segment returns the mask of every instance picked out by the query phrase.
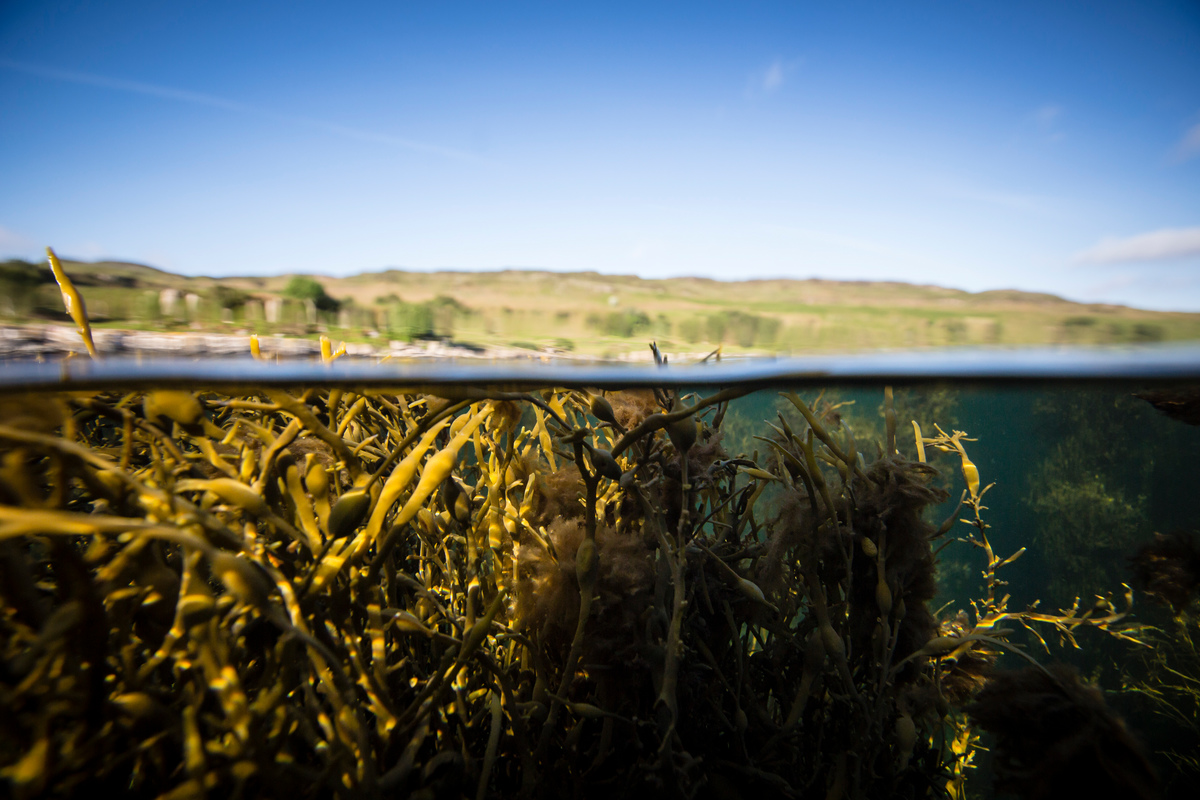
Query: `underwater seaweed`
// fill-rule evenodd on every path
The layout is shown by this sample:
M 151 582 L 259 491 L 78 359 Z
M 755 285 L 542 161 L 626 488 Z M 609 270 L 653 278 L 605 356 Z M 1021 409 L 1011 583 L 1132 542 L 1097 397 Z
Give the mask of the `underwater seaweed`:
M 1200 387 L 1191 386 L 1168 389 L 1148 390 L 1136 393 L 1135 396 L 1148 402 L 1157 410 L 1171 418 L 1189 425 L 1200 425 Z
M 1153 541 L 1144 545 L 1130 559 L 1137 586 L 1151 596 L 1170 605 L 1177 615 L 1190 603 L 1200 586 L 1200 547 L 1189 532 L 1178 531 L 1170 534 L 1156 533 Z
M 1144 636 L 1151 646 L 1123 668 L 1123 692 L 1146 701 L 1159 722 L 1158 751 L 1174 769 L 1167 782 L 1169 789 L 1178 789 L 1181 796 L 1191 793 L 1200 774 L 1200 761 L 1194 743 L 1200 736 L 1200 617 L 1196 608 L 1197 590 L 1200 585 L 1200 549 L 1191 531 L 1177 530 L 1169 534 L 1155 533 L 1153 540 L 1142 545 L 1129 559 L 1135 585 L 1155 601 L 1170 608 L 1174 619 L 1148 628 Z M 1141 393 L 1137 396 L 1148 400 L 1174 419 L 1190 424 L 1195 422 L 1181 411 L 1194 411 L 1195 387 L 1179 390 Z
M 1149 533 L 1151 498 L 1161 477 L 1154 447 L 1146 447 L 1139 417 L 1150 416 L 1132 396 L 1107 397 L 1061 393 L 1041 399 L 1034 407 L 1039 437 L 1044 443 L 1029 474 L 1026 502 L 1036 516 L 1036 528 L 1030 545 L 1046 563 L 1050 586 L 1055 595 L 1070 596 L 1097 586 L 1113 585 L 1122 579 L 1124 557 Z
M 1107 707 L 1100 691 L 1081 682 L 1077 672 L 1060 664 L 1044 669 L 1033 667 L 995 674 L 966 711 L 973 721 L 995 737 L 997 789 L 1014 792 L 1031 800 L 1069 796 L 1091 796 L 1117 798 L 1153 798 L 1159 795 L 1159 782 L 1139 743 L 1129 734 L 1122 720 Z
M 1194 789 L 1195 781 L 1200 775 L 1200 755 L 1193 744 L 1200 736 L 1200 619 L 1193 609 L 1185 609 L 1168 625 L 1147 631 L 1144 637 L 1151 646 L 1140 653 L 1138 659 L 1126 664 L 1122 692 L 1145 701 L 1156 716 L 1155 738 L 1159 753 L 1174 770 L 1167 777 L 1168 789 L 1177 790 L 1179 796 L 1188 796 Z
M 956 707 L 984 688 L 984 671 L 1012 646 L 1004 622 L 1049 627 L 1069 642 L 1083 626 L 1135 640 L 1137 631 L 1114 606 L 1011 612 L 995 572 L 1020 556 L 996 557 L 988 540 L 978 470 L 967 455 L 962 431 L 925 438 L 914 424 L 917 461 L 899 454 L 891 389 L 884 392 L 884 436 L 873 459 L 862 453 L 834 403 L 782 394 L 804 423 L 781 417 L 759 437 L 767 457 L 727 452 L 722 427 L 730 408 L 748 389 L 598 393 L 549 387 L 534 393 L 465 386 L 418 390 L 298 389 L 225 394 L 200 388 L 130 387 L 126 390 L 6 397 L 0 432 L 0 772 L 16 798 L 118 792 L 132 797 L 623 796 L 720 797 L 767 793 L 784 797 L 961 797 L 978 738 Z M 965 613 L 941 620 L 928 606 L 936 590 L 937 549 L 958 518 L 934 526 L 926 513 L 945 496 L 926 448 L 959 460 L 973 548 L 984 555 L 988 594 Z M 325 339 L 324 360 L 341 357 Z
M 770 445 L 777 458 L 771 470 L 723 451 L 715 424 L 738 391 L 661 398 L 667 404 L 622 433 L 595 417 L 578 392 L 554 391 L 524 396 L 478 389 L 467 399 L 332 390 L 241 396 L 157 390 L 9 399 L 35 418 L 22 429 L 1 424 L 0 570 L 4 572 L 3 752 L 20 756 L 0 766 L 20 796 L 118 789 L 136 796 L 207 791 L 315 797 L 460 789 L 477 795 L 620 794 L 657 786 L 684 797 L 741 785 L 785 794 L 918 795 L 937 790 L 969 754 L 970 734 L 944 735 L 948 709 L 979 688 L 979 665 L 991 662 L 983 636 L 1009 615 L 995 599 L 975 625 L 952 631 L 926 608 L 935 590 L 934 529 L 921 513 L 944 495 L 929 485 L 935 470 L 892 453 L 868 462 L 847 435 L 840 441 L 814 416 L 800 435 L 782 423 Z M 786 500 L 778 516 L 758 505 L 767 485 L 781 485 Z M 534 408 L 533 425 L 518 424 L 512 403 Z

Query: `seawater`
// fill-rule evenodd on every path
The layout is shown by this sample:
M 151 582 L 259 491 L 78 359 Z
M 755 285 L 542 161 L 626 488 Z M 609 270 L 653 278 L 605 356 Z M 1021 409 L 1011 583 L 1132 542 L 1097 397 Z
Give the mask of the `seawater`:
M 1179 419 L 1195 411 L 1200 360 L 1188 349 L 1161 348 L 1110 353 L 901 355 L 630 369 L 528 365 L 81 361 L 5 364 L 0 427 L 0 659 L 0 769 L 14 797 L 116 791 L 136 796 L 639 796 L 649 790 L 687 797 L 1047 796 L 1064 792 L 1185 797 L 1198 768 L 1200 659 L 1196 653 L 1200 501 L 1194 464 L 1200 429 Z

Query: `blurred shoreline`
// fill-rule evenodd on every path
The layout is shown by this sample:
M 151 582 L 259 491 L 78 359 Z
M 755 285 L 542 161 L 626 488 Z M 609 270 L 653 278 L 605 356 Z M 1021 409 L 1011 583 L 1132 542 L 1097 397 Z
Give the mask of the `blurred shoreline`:
M 444 339 L 429 339 L 410 342 L 391 340 L 378 343 L 347 342 L 342 345 L 350 357 L 373 358 L 393 357 L 398 358 L 467 359 L 531 361 L 564 360 L 586 362 L 612 361 L 651 362 L 650 350 L 606 358 L 546 348 L 539 350 L 498 346 L 481 346 Z M 93 338 L 99 353 L 116 356 L 244 356 L 250 353 L 250 332 L 224 333 L 191 331 L 165 332 L 124 329 L 92 328 Z M 28 324 L 24 325 L 0 325 L 0 360 L 32 359 L 87 353 L 75 326 L 50 324 Z M 259 335 L 260 350 L 264 355 L 282 358 L 306 358 L 320 356 L 321 345 L 319 340 L 277 334 Z M 335 348 L 342 343 L 334 339 Z

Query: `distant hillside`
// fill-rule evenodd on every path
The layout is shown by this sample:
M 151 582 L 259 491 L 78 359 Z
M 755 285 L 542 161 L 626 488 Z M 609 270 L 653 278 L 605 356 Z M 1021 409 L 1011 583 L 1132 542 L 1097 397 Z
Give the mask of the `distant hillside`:
M 1052 295 L 1011 290 L 975 292 L 894 282 L 807 280 L 762 280 L 727 282 L 698 278 L 647 280 L 632 276 L 534 271 L 466 272 L 410 272 L 392 270 L 341 277 L 288 275 L 268 277 L 188 278 L 137 263 L 68 261 L 64 264 L 81 288 L 98 326 L 169 329 L 240 330 L 310 336 L 322 331 L 353 342 L 441 337 L 484 346 L 506 346 L 615 355 L 643 348 L 653 338 L 674 352 L 698 352 L 721 346 L 728 352 L 805 352 L 848 349 L 973 345 L 1077 344 L 1200 339 L 1200 314 L 1157 312 L 1112 305 L 1075 303 Z M 65 320 L 56 288 L 46 266 L 11 260 L 0 265 L 0 318 Z

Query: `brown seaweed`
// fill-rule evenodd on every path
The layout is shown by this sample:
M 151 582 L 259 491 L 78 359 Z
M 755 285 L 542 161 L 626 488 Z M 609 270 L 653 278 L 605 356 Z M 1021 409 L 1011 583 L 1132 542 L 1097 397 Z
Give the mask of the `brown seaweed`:
M 1130 559 L 1137 586 L 1151 596 L 1171 606 L 1179 614 L 1191 601 L 1200 587 L 1200 546 L 1189 531 L 1177 531 L 1170 534 L 1156 533 L 1153 541 L 1144 545 Z
M 995 737 L 997 787 L 1032 800 L 1072 796 L 1147 799 L 1159 796 L 1158 780 L 1140 745 L 1117 716 L 1107 707 L 1100 691 L 1084 683 L 1073 668 L 1055 664 L 1047 670 L 1033 667 L 995 674 L 966 709 L 972 720 Z
M 1156 409 L 1170 418 L 1193 426 L 1200 425 L 1200 387 L 1191 386 L 1177 388 L 1153 390 L 1148 390 L 1136 393 L 1135 396 L 1149 403 Z
M 121 791 L 131 796 L 203 793 L 306 797 L 371 796 L 387 793 L 620 796 L 656 789 L 683 798 L 739 790 L 780 794 L 921 795 L 939 786 L 957 796 L 974 747 L 970 731 L 951 709 L 980 688 L 982 673 L 1004 649 L 1004 620 L 1051 625 L 1065 637 L 1084 624 L 1128 635 L 1119 614 L 1012 612 L 994 592 L 977 609 L 976 619 L 937 620 L 927 606 L 936 588 L 935 541 L 946 532 L 925 521 L 924 510 L 943 498 L 932 467 L 894 453 L 867 460 L 830 409 L 788 396 L 800 418 L 779 419 L 766 460 L 725 452 L 719 425 L 738 390 L 686 396 L 660 390 L 656 410 L 630 416 L 621 393 L 611 395 L 616 426 L 595 396 L 565 391 L 452 400 L 417 394 L 367 395 L 346 389 L 232 397 L 211 392 L 137 391 L 8 400 L 23 428 L 0 424 L 0 560 L 4 645 L 0 657 L 0 768 L 17 796 Z M 963 495 L 978 521 L 972 541 L 987 555 L 990 576 L 1011 560 L 993 556 L 979 512 L 987 486 Z M 965 456 L 958 433 L 925 440 Z M 779 514 L 762 500 L 768 488 L 782 496 Z
M 784 395 L 793 412 L 764 429 L 765 458 L 726 452 L 722 424 L 741 387 L 685 395 L 665 389 L 597 394 L 551 388 L 527 395 L 478 387 L 431 393 L 311 389 L 228 396 L 210 391 L 131 387 L 130 391 L 5 397 L 0 440 L 0 771 L 14 797 L 120 793 L 130 797 L 625 796 L 698 796 L 960 797 L 977 738 L 953 707 L 980 689 L 983 671 L 1011 647 L 1003 624 L 1047 625 L 1068 642 L 1085 626 L 1135 641 L 1136 631 L 1115 608 L 1010 611 L 995 573 L 1021 555 L 995 556 L 981 515 L 986 492 L 959 432 L 919 438 L 915 462 L 898 452 L 896 414 L 885 392 L 886 434 L 874 459 L 861 453 L 836 403 Z M 987 594 L 964 613 L 939 621 L 928 607 L 936 588 L 936 542 L 954 527 L 958 512 L 938 529 L 925 512 L 944 497 L 923 448 L 953 453 L 961 464 L 970 545 L 984 556 Z M 1087 725 L 1111 731 L 1098 711 Z M 324 341 L 326 361 L 340 354 Z

